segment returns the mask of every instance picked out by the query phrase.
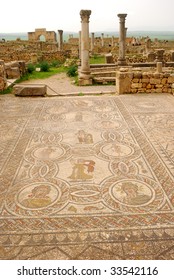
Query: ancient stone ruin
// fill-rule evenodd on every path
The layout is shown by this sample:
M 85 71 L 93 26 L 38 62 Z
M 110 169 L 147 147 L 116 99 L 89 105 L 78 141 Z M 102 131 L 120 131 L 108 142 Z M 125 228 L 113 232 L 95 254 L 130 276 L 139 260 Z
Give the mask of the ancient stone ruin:
M 79 85 L 90 85 L 93 83 L 99 83 L 103 84 L 112 83 L 117 83 L 117 93 L 124 93 L 123 80 L 127 81 L 132 70 L 131 87 L 125 86 L 126 88 L 130 88 L 130 93 L 143 92 L 173 92 L 173 86 L 170 82 L 169 76 L 174 74 L 174 47 L 173 42 L 160 41 L 159 39 L 151 40 L 148 36 L 136 38 L 127 36 L 127 28 L 125 25 L 127 14 L 118 14 L 119 37 L 113 36 L 109 37 L 107 34 L 103 33 L 99 36 L 92 32 L 89 35 L 89 27 L 91 12 L 90 10 L 80 10 L 81 30 L 76 38 L 71 33 L 68 40 L 64 41 L 64 31 L 58 28 L 57 33 L 53 31 L 48 31 L 44 28 L 35 29 L 35 32 L 28 32 L 28 40 L 24 41 L 19 39 L 15 41 L 7 41 L 1 40 L 0 45 L 0 90 L 7 88 L 9 79 L 17 79 L 26 73 L 26 65 L 29 63 L 35 63 L 43 61 L 51 62 L 56 60 L 62 63 L 68 58 L 73 60 L 79 67 L 78 71 L 79 79 Z M 155 74 L 157 65 L 158 65 L 158 72 L 163 82 L 157 82 L 157 84 L 147 83 L 141 82 L 144 78 L 144 73 L 149 72 L 148 77 L 151 80 Z M 105 56 L 105 64 L 90 65 L 90 56 Z M 142 76 L 137 82 L 136 78 L 134 68 L 141 68 Z M 122 71 L 120 68 L 128 67 L 129 71 Z M 168 77 L 161 77 L 167 72 Z M 164 83 L 164 78 L 167 78 L 166 82 L 168 86 Z

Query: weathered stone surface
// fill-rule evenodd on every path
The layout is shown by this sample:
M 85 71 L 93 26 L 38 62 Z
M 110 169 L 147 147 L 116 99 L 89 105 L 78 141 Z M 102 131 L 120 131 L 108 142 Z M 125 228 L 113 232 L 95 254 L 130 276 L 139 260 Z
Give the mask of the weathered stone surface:
M 150 84 L 160 84 L 161 82 L 161 80 L 160 79 L 152 78 L 150 80 Z
M 141 88 L 142 87 L 142 83 L 132 83 L 131 86 L 131 88 Z
M 116 79 L 117 88 L 117 92 L 122 93 L 130 92 L 131 93 L 142 93 L 140 92 L 149 93 L 160 93 L 164 92 L 168 93 L 172 93 L 172 92 L 174 88 L 174 76 L 173 74 L 159 73 L 150 72 L 142 73 L 133 72 L 128 71 L 130 72 L 117 72 Z
M 14 87 L 16 97 L 17 96 L 45 96 L 47 92 L 47 86 L 45 85 L 18 85 Z
M 174 83 L 174 75 L 172 75 L 168 77 L 168 83 Z

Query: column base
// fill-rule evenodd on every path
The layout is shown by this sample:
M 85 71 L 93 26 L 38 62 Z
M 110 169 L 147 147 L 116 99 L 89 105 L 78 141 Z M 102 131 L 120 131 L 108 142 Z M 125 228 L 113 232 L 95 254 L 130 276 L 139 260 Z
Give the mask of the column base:
M 91 72 L 89 71 L 79 71 L 79 85 L 92 85 L 93 80 L 92 79 Z
M 79 86 L 92 85 L 93 81 L 92 78 L 87 78 L 89 79 L 85 78 L 87 79 L 79 78 L 79 83 L 78 81 L 79 85 Z
M 124 59 L 118 59 L 117 63 L 119 64 L 117 65 L 123 66 L 127 65 L 126 60 Z

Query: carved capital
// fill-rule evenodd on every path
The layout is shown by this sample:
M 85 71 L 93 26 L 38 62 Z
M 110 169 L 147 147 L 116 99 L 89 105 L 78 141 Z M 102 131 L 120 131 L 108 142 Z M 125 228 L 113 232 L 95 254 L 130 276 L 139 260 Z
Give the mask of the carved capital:
M 87 22 L 88 23 L 89 22 L 89 18 L 91 14 L 91 10 L 81 10 L 80 13 L 81 18 L 82 22 Z
M 120 23 L 124 23 L 127 16 L 127 14 L 118 14 L 117 16 L 119 17 L 120 21 Z

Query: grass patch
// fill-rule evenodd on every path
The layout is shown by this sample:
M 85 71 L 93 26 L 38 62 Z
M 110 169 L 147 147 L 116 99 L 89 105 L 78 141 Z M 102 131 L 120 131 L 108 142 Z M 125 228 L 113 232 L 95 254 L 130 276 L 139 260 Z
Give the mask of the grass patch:
M 0 95 L 9 94 L 11 93 L 13 89 L 12 86 L 9 86 L 9 87 L 5 89 L 2 91 L 0 91 Z
M 95 55 L 91 57 L 90 60 L 90 64 L 104 64 L 105 62 L 105 57 L 103 56 Z
M 25 81 L 39 79 L 45 79 L 50 77 L 56 74 L 67 72 L 67 71 L 66 67 L 62 66 L 58 67 L 59 68 L 55 67 L 51 67 L 50 66 L 49 71 L 45 72 L 39 71 L 41 72 L 33 71 L 32 73 L 28 73 L 16 81 L 16 83 L 19 83 Z

